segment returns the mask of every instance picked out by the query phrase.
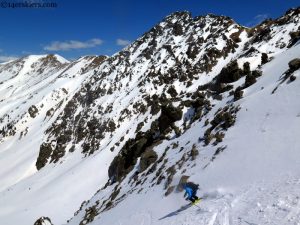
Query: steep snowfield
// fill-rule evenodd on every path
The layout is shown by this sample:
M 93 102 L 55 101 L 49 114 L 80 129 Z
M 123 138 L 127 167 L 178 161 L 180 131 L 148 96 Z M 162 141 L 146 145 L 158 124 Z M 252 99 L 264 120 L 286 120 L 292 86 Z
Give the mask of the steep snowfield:
M 132 196 L 120 204 L 117 209 L 101 214 L 100 218 L 89 224 L 97 225 L 100 224 L 125 225 L 136 224 L 151 225 L 155 224 L 164 225 L 172 224 L 173 225 L 194 225 L 198 224 L 209 225 L 245 225 L 250 224 L 252 225 L 265 224 L 275 225 L 280 224 L 299 224 L 300 214 L 300 198 L 299 194 L 300 182 L 299 176 L 286 175 L 272 181 L 264 181 L 256 182 L 246 186 L 239 186 L 234 192 L 227 189 L 218 189 L 210 191 L 200 191 L 199 196 L 203 196 L 203 200 L 196 206 L 188 206 L 188 203 L 182 201 L 183 196 L 180 194 L 167 201 L 162 199 L 156 195 L 150 194 L 147 195 L 141 194 L 137 196 Z M 79 221 L 74 221 L 74 224 L 79 224 Z
M 299 90 L 300 86 L 300 71 L 295 71 L 296 81 L 283 83 L 273 95 L 272 92 L 279 82 L 282 75 L 288 68 L 288 61 L 300 56 L 300 45 L 298 45 L 280 54 L 262 68 L 263 74 L 255 84 L 245 90 L 244 98 L 237 102 L 241 108 L 237 116 L 237 121 L 234 127 L 229 129 L 222 144 L 227 146 L 223 153 L 204 169 L 207 162 L 207 147 L 199 146 L 200 153 L 194 166 L 187 165 L 188 170 L 184 173 L 191 176 L 190 180 L 200 184 L 199 196 L 203 196 L 203 200 L 197 206 L 185 207 L 187 203 L 183 198 L 183 193 L 173 193 L 167 197 L 164 196 L 163 185 L 157 186 L 147 190 L 147 181 L 143 185 L 144 189 L 139 193 L 128 194 L 127 200 L 122 201 L 113 208 L 102 213 L 91 222 L 92 225 L 105 224 L 127 225 L 136 224 L 150 225 L 157 224 L 189 225 L 198 224 L 218 225 L 241 224 L 299 224 L 300 218 L 300 144 L 299 140 L 300 116 Z M 192 141 L 198 138 L 203 124 L 198 122 L 187 132 L 177 139 L 169 141 L 178 143 L 183 147 L 188 140 Z M 168 157 L 170 166 L 180 158 L 178 150 L 169 150 Z M 87 204 L 91 206 L 105 194 L 100 192 Z M 80 214 L 72 219 L 70 224 L 79 224 L 84 214 Z M 177 184 L 179 180 L 180 172 L 178 170 L 172 183 Z M 131 187 L 121 186 L 121 192 L 128 193 Z M 221 104 L 226 104 L 232 97 L 224 98 Z M 160 148 L 169 144 L 165 143 Z

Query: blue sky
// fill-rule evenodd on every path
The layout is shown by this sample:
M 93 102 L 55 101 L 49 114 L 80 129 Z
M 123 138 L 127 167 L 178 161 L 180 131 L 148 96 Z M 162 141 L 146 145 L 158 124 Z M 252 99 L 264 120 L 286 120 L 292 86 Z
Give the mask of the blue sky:
M 140 36 L 151 28 L 169 14 L 175 11 L 189 10 L 193 16 L 202 15 L 209 13 L 230 16 L 237 22 L 243 25 L 253 25 L 266 18 L 275 18 L 280 16 L 291 7 L 296 7 L 300 6 L 300 0 L 253 0 L 249 1 L 233 0 L 121 0 L 33 0 L 39 3 L 53 2 L 57 4 L 57 8 L 9 8 L 7 3 L 23 2 L 26 0 L 0 0 L 0 17 L 1 21 L 0 44 L 0 61 L 14 57 L 18 57 L 30 54 L 34 54 L 57 53 L 68 59 L 75 59 L 83 55 L 111 55 L 120 50 L 127 44 Z

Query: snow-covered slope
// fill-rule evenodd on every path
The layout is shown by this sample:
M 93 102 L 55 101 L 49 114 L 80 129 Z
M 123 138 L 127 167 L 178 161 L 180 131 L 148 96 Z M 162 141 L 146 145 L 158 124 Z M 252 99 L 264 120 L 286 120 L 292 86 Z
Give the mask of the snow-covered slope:
M 175 192 L 164 198 L 164 181 L 161 185 L 152 187 L 152 180 L 158 174 L 148 175 L 146 181 L 132 186 L 125 185 L 129 179 L 124 180 L 120 185 L 111 187 L 109 193 L 119 189 L 116 199 L 120 198 L 118 205 L 93 218 L 96 214 L 91 212 L 93 208 L 101 210 L 101 204 L 107 193 L 106 189 L 95 195 L 81 212 L 71 220 L 70 224 L 85 224 L 89 217 L 94 219 L 90 224 L 213 224 L 298 224 L 300 217 L 300 196 L 298 191 L 300 187 L 300 144 L 299 140 L 300 116 L 299 92 L 300 84 L 299 80 L 300 70 L 294 73 L 297 78 L 296 82 L 287 82 L 282 84 L 274 94 L 272 94 L 284 72 L 288 70 L 288 62 L 296 57 L 299 57 L 300 44 L 273 58 L 271 62 L 262 67 L 263 75 L 255 84 L 245 90 L 244 98 L 236 102 L 240 107 L 237 117 L 235 126 L 227 131 L 221 146 L 226 146 L 226 149 L 211 162 L 211 155 L 213 148 L 209 146 L 205 147 L 196 141 L 203 132 L 204 121 L 194 123 L 190 129 L 178 138 L 166 141 L 154 149 L 160 153 L 167 145 L 171 148 L 167 154 L 164 174 L 167 178 L 171 167 L 175 166 L 175 172 L 171 180 L 170 186 L 178 184 L 182 174 L 190 176 L 190 180 L 200 184 L 199 196 L 204 198 L 199 205 L 188 208 L 181 192 Z M 181 159 L 188 155 L 194 141 L 200 153 L 195 161 L 187 161 L 183 167 L 179 166 Z M 220 107 L 226 106 L 232 97 L 226 97 L 221 102 L 215 103 Z M 210 118 L 213 116 L 208 114 L 205 118 Z M 177 147 L 173 149 L 174 142 Z M 181 152 L 181 148 L 187 149 Z
M 47 172 L 37 173 L 36 162 L 39 152 L 39 147 L 42 141 L 43 134 L 63 109 L 66 104 L 80 87 L 82 82 L 93 72 L 83 74 L 82 69 L 88 68 L 92 69 L 94 60 L 101 57 L 85 57 L 71 63 L 59 56 L 53 55 L 44 55 L 40 56 L 29 56 L 6 64 L 1 67 L 1 105 L 0 110 L 1 126 L 0 143 L 1 141 L 0 160 L 1 170 L 0 174 L 1 206 L 6 207 L 1 209 L 1 224 L 18 224 L 21 218 L 28 218 L 27 223 L 33 224 L 40 213 L 45 213 L 53 205 L 46 200 L 55 195 L 63 202 L 63 198 L 59 197 L 56 190 L 48 184 L 52 182 L 50 178 L 43 180 Z M 49 193 L 54 193 L 54 195 L 48 194 L 44 191 L 40 191 L 48 187 Z M 38 202 L 46 207 L 43 208 L 36 203 Z M 61 190 L 63 190 L 65 183 L 61 184 Z M 90 195 L 84 195 L 81 201 Z M 34 200 L 37 195 L 40 197 Z
M 299 219 L 299 175 L 300 143 L 298 139 L 300 123 L 299 86 L 299 69 L 289 69 L 289 61 L 299 57 L 300 8 L 288 11 L 283 17 L 273 21 L 267 21 L 254 28 L 244 28 L 227 17 L 210 15 L 193 18 L 186 12 L 172 14 L 132 44 L 110 58 L 98 57 L 84 57 L 74 62 L 69 62 L 58 56 L 31 56 L 12 62 L 0 65 L 0 90 L 2 94 L 1 109 L 0 182 L 0 222 L 7 225 L 21 223 L 31 225 L 40 217 L 47 216 L 56 224 L 264 224 L 295 224 Z M 199 183 L 201 188 L 199 195 L 205 197 L 198 207 L 180 207 L 186 204 L 177 183 L 188 178 L 192 181 Z

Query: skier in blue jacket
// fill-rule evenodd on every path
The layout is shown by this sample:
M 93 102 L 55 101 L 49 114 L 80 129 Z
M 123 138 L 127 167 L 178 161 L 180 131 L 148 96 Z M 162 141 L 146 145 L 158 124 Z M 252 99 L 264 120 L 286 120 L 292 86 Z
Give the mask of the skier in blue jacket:
M 191 202 L 196 203 L 194 202 L 200 199 L 196 196 L 197 192 L 198 188 L 199 190 L 199 185 L 195 184 L 191 182 L 188 182 L 183 184 L 183 187 L 185 191 L 184 197 L 186 197 L 186 200 L 190 200 Z

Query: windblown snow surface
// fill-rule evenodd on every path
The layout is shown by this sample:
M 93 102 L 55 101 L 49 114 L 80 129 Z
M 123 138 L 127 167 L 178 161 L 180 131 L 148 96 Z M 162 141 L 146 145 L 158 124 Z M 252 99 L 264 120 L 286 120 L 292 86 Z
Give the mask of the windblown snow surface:
M 294 81 L 284 80 L 285 73 L 289 68 L 288 63 L 295 58 L 300 58 L 300 41 L 288 48 L 290 37 L 289 32 L 296 32 L 299 26 L 299 13 L 285 24 L 273 26 L 270 32 L 271 39 L 253 42 L 247 35 L 245 29 L 223 17 L 209 16 L 201 18 L 197 22 L 205 21 L 206 25 L 195 30 L 192 25 L 184 27 L 187 33 L 172 35 L 170 25 L 194 20 L 185 13 L 169 17 L 154 30 L 158 34 L 149 33 L 113 57 L 95 62 L 95 57 L 84 57 L 71 63 L 59 56 L 29 56 L 19 60 L 0 65 L 0 111 L 1 125 L 5 132 L 0 133 L 0 225 L 32 225 L 42 216 L 49 217 L 54 225 L 135 225 L 290 225 L 300 225 L 300 70 L 293 71 Z M 157 166 L 154 172 L 145 171 L 140 173 L 140 156 L 131 171 L 121 181 L 109 183 L 108 169 L 126 141 L 135 137 L 138 123 L 145 122 L 140 131 L 147 131 L 160 114 L 151 115 L 149 107 L 142 113 L 135 110 L 139 102 L 146 102 L 144 96 L 164 93 L 172 85 L 187 100 L 192 100 L 186 96 L 195 92 L 198 87 L 212 81 L 228 63 L 236 58 L 241 69 L 245 61 L 250 62 L 251 70 L 261 69 L 262 74 L 254 84 L 244 89 L 243 97 L 235 102 L 229 91 L 221 93 L 222 97 L 217 99 L 209 97 L 211 108 L 198 119 L 190 123 L 188 128 L 184 129 L 184 120 L 194 113 L 191 107 L 183 107 L 183 117 L 174 123 L 182 133 L 178 136 L 172 129 L 156 144 L 151 146 L 158 156 Z M 95 121 L 110 119 L 117 124 L 114 131 L 103 131 L 98 151 L 83 155 L 83 143 L 88 141 L 87 134 L 77 143 L 74 122 L 78 115 L 83 122 L 87 118 L 96 118 Z M 227 106 L 239 107 L 234 126 L 227 128 L 223 142 L 205 145 L 201 139 L 207 129 L 206 120 L 212 121 L 219 109 Z M 55 128 L 60 128 L 61 124 L 73 130 L 74 140 L 66 141 L 65 152 L 57 161 L 47 161 L 39 171 L 36 167 L 40 146 L 48 140 L 56 147 L 58 142 L 55 138 L 61 135 Z M 158 70 L 163 74 L 179 65 L 183 67 L 189 65 L 180 72 L 196 68 L 195 78 L 189 86 L 178 79 L 173 84 L 159 83 L 157 77 L 151 78 L 149 74 Z M 208 55 L 207 49 L 212 46 L 219 50 L 225 48 L 230 36 L 237 31 L 240 39 L 224 56 L 219 57 L 207 74 L 197 64 L 202 65 L 204 56 Z M 176 188 L 183 174 L 189 176 L 189 180 L 201 185 L 197 195 L 203 199 L 197 206 L 189 206 L 183 197 L 183 193 Z M 185 56 L 190 38 L 201 41 L 199 37 L 209 38 L 192 59 Z M 105 94 L 93 97 L 91 104 L 79 102 L 81 96 L 86 97 L 88 92 L 79 92 L 83 87 L 95 91 L 99 87 L 99 93 L 104 90 Z M 71 115 L 64 115 L 64 110 L 74 98 L 75 112 Z M 244 46 L 252 42 L 257 51 L 252 54 L 245 55 Z M 150 58 L 146 56 L 152 34 L 156 43 Z M 261 54 L 266 52 L 271 60 L 260 68 Z M 246 83 L 244 76 L 232 84 L 234 89 Z M 190 159 L 191 148 L 197 148 L 199 153 L 194 160 Z M 212 24 L 217 24 L 222 32 L 216 32 Z M 172 107 L 180 107 L 176 97 Z M 175 187 L 166 197 L 167 187 Z M 172 169 L 174 173 L 171 179 L 166 179 Z M 74 143 L 75 150 L 70 150 Z M 46 220 L 43 225 L 51 223 Z

